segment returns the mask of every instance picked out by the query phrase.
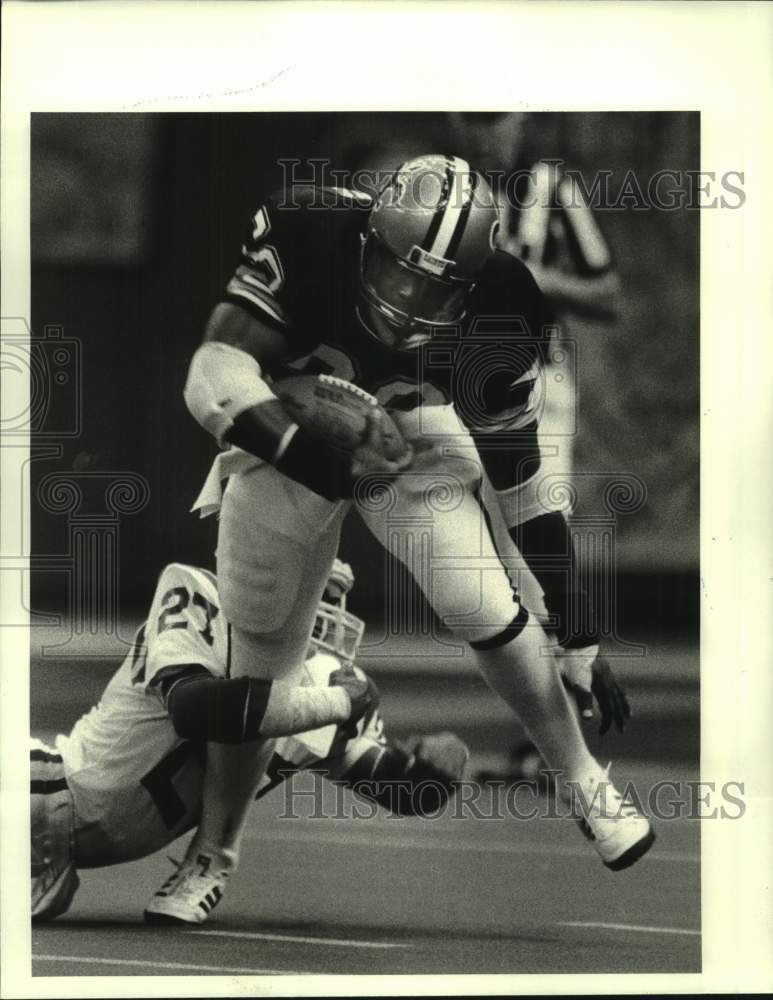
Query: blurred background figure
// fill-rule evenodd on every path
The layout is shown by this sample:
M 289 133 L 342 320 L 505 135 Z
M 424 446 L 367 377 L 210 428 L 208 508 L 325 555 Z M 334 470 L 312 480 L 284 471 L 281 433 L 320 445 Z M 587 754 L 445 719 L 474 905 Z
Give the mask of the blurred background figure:
M 613 268 L 612 254 L 583 190 L 563 170 L 573 164 L 532 158 L 535 151 L 539 157 L 539 116 L 530 124 L 528 116 L 520 112 L 472 113 L 449 112 L 448 118 L 451 147 L 492 178 L 499 192 L 502 217 L 499 245 L 528 264 L 543 291 L 556 307 L 564 306 L 611 319 L 616 315 L 620 286 L 619 279 Z

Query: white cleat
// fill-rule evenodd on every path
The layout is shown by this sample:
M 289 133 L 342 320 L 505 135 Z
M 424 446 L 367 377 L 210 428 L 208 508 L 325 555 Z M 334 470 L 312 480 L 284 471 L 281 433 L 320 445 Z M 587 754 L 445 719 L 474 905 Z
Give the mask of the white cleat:
M 185 859 L 154 895 L 144 911 L 144 921 L 149 924 L 197 925 L 205 922 L 223 897 L 230 870 L 216 865 L 214 856 L 199 851 L 195 856 Z
M 610 764 L 585 783 L 575 800 L 580 813 L 578 820 L 582 832 L 592 843 L 605 866 L 614 871 L 622 870 L 632 865 L 647 852 L 655 841 L 655 834 L 647 817 L 641 814 L 630 800 L 621 796 L 608 777 Z

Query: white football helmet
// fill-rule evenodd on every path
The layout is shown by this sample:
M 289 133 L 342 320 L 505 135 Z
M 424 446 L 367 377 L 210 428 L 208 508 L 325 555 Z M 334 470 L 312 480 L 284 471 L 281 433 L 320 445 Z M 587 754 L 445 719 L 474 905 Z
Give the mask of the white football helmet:
M 484 178 L 459 157 L 425 155 L 403 163 L 382 189 L 370 213 L 366 232 L 361 239 L 360 285 L 362 299 L 376 323 L 367 323 L 361 311 L 364 326 L 377 338 L 396 350 L 411 350 L 428 341 L 435 330 L 454 326 L 464 317 L 467 300 L 488 259 L 493 255 L 500 217 L 494 195 Z
M 320 652 L 331 653 L 345 664 L 352 664 L 355 659 L 364 633 L 365 623 L 359 618 L 346 610 L 346 596 L 351 590 L 354 584 L 354 575 L 349 565 L 336 558 L 331 569 L 323 597 L 319 604 L 310 642 L 310 656 Z

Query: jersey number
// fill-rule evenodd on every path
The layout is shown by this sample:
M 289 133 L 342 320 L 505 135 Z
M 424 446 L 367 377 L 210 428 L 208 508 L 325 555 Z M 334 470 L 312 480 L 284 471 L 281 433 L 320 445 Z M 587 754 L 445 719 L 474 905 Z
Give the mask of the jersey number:
M 355 370 L 351 360 L 345 353 L 325 343 L 321 343 L 310 354 L 288 363 L 288 367 L 304 375 L 332 375 L 347 381 L 352 381 L 355 376 Z
M 209 645 L 213 645 L 214 638 L 211 625 L 213 620 L 219 612 L 219 608 L 211 603 L 197 591 L 192 594 L 186 587 L 178 586 L 167 591 L 162 600 L 162 611 L 159 617 L 157 630 L 160 635 L 164 630 L 179 629 L 186 629 L 190 621 L 183 615 L 192 600 L 193 606 L 201 609 L 204 615 L 204 627 L 199 629 L 199 633 Z
M 442 392 L 429 382 L 410 382 L 397 377 L 380 386 L 375 393 L 378 402 L 387 409 L 403 412 L 408 412 L 421 406 L 439 406 L 446 405 L 447 401 Z
M 256 275 L 267 288 L 273 293 L 277 293 L 283 285 L 284 279 L 284 272 L 278 255 L 274 247 L 270 245 L 265 245 L 258 250 L 249 253 L 252 268 Z
M 251 237 L 254 242 L 257 242 L 267 235 L 271 227 L 266 208 L 263 206 L 258 210 L 253 218 L 253 227 Z

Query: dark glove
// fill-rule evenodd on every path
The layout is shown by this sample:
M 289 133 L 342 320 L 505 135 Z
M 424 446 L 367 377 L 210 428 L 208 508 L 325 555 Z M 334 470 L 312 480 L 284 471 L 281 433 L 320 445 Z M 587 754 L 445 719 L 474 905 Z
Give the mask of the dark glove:
M 594 649 L 588 646 L 586 659 L 584 650 L 573 650 L 562 656 L 559 662 L 564 685 L 575 700 L 582 720 L 592 719 L 594 697 L 601 714 L 600 734 L 604 735 L 610 728 L 613 722 L 618 730 L 622 732 L 626 721 L 631 715 L 630 707 L 626 696 L 607 661 L 599 655 L 593 657 Z
M 433 734 L 409 738 L 402 746 L 405 751 L 415 757 L 414 771 L 427 772 L 427 777 L 437 778 L 450 782 L 462 780 L 469 755 L 469 749 L 458 736 L 449 732 Z
M 362 679 L 358 677 L 351 665 L 332 672 L 329 682 L 331 686 L 343 686 L 348 693 L 351 703 L 351 713 L 346 724 L 346 732 L 352 738 L 356 735 L 357 725 L 360 719 L 375 711 L 380 701 L 380 694 L 374 682 L 365 674 Z
M 614 723 L 619 732 L 623 732 L 626 720 L 631 717 L 631 709 L 626 695 L 616 678 L 609 664 L 603 657 L 598 656 L 593 664 L 592 671 L 593 677 L 591 689 L 599 708 L 601 715 L 600 734 L 604 735 Z

